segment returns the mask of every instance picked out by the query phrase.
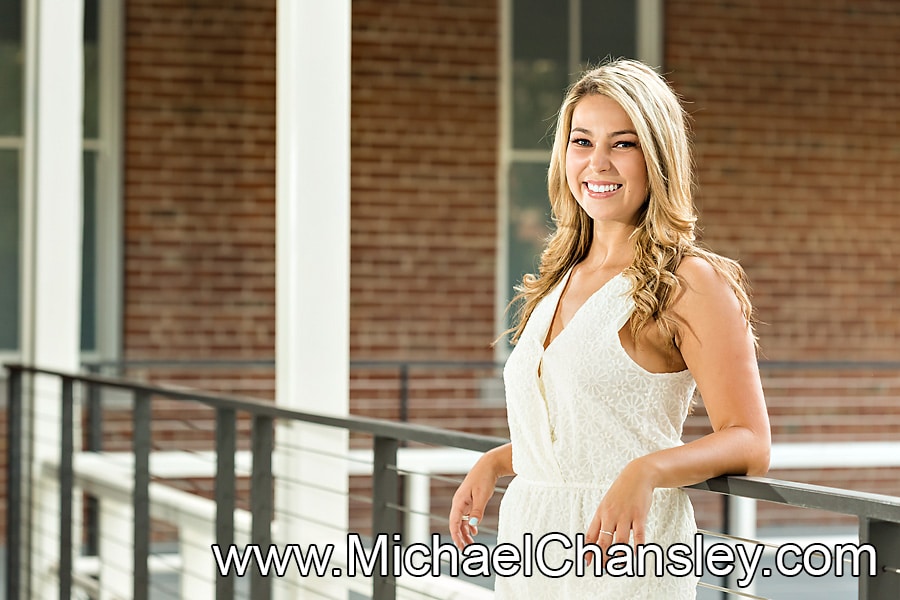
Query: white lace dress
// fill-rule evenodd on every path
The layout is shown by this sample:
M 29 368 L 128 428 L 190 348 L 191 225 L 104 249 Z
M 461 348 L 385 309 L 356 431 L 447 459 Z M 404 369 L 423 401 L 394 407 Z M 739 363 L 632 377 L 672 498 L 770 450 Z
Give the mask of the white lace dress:
M 576 534 L 586 532 L 602 496 L 626 464 L 636 457 L 681 444 L 682 429 L 696 385 L 689 371 L 654 375 L 636 364 L 621 346 L 618 333 L 634 311 L 629 280 L 621 273 L 592 295 L 545 351 L 543 345 L 560 296 L 568 278 L 568 273 L 553 291 L 536 307 L 505 367 L 504 376 L 515 476 L 500 505 L 498 543 L 511 543 L 522 549 L 528 533 L 535 544 L 546 533 L 561 532 L 574 542 Z M 652 561 L 646 577 L 595 575 L 591 566 L 584 576 L 545 577 L 535 568 L 532 576 L 496 577 L 496 599 L 550 599 L 672 600 L 693 599 L 696 595 L 696 577 L 653 576 Z M 659 544 L 664 549 L 679 541 L 692 548 L 696 529 L 692 507 L 685 493 L 678 489 L 655 490 L 646 529 L 646 542 Z M 574 550 L 565 551 L 558 542 L 546 545 L 549 567 L 558 568 L 566 557 L 574 560 Z

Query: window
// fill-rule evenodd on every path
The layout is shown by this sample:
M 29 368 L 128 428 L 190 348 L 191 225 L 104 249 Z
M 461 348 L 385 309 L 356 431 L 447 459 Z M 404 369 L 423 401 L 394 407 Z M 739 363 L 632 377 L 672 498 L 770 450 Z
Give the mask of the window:
M 84 224 L 82 256 L 81 337 L 81 348 L 83 352 L 97 351 L 97 287 L 96 274 L 97 216 L 96 212 L 97 200 L 96 170 L 98 153 L 101 147 L 99 120 L 99 25 L 98 0 L 84 0 L 84 48 L 83 67 L 84 71 L 83 148 L 83 220 Z
M 19 270 L 20 253 L 19 218 L 19 168 L 22 143 L 23 49 L 22 25 L 23 21 L 21 0 L 0 0 L 0 283 L 0 350 L 17 350 L 19 346 L 20 283 Z
M 501 150 L 501 202 L 505 231 L 501 233 L 501 261 L 498 306 L 504 311 L 500 321 L 505 329 L 511 322 L 512 314 L 506 314 L 505 309 L 523 275 L 537 271 L 540 251 L 552 227 L 546 187 L 546 178 L 556 114 L 566 89 L 575 75 L 588 64 L 595 64 L 607 57 L 636 57 L 658 67 L 661 62 L 661 0 L 568 0 L 564 2 L 545 0 L 505 0 L 504 7 L 505 57 L 503 61 L 503 140 Z
M 84 0 L 84 65 L 83 180 L 84 215 L 81 350 L 88 355 L 96 355 L 102 345 L 101 332 L 108 341 L 109 335 L 97 315 L 117 312 L 108 310 L 118 296 L 119 279 L 117 274 L 110 279 L 99 277 L 98 260 L 109 251 L 118 252 L 115 238 L 120 234 L 108 225 L 117 222 L 118 211 L 116 122 L 119 111 L 117 98 L 118 72 L 114 65 L 118 52 L 114 36 L 118 35 L 117 14 L 100 14 L 99 0 Z M 21 345 L 21 246 L 23 238 L 20 230 L 23 198 L 21 181 L 24 141 L 24 83 L 25 71 L 24 41 L 25 0 L 0 0 L 0 282 L 0 353 L 17 353 Z M 105 51 L 113 56 L 101 62 L 101 35 L 108 36 L 103 41 Z

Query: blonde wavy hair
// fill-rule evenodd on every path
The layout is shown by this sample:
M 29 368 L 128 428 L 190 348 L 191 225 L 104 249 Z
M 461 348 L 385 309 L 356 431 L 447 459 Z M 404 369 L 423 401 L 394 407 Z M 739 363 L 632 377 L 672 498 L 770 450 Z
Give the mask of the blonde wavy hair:
M 748 282 L 743 269 L 734 261 L 717 255 L 697 244 L 695 230 L 697 216 L 693 201 L 694 175 L 687 116 L 676 94 L 662 77 L 643 63 L 634 60 L 618 59 L 589 70 L 568 90 L 559 112 L 548 175 L 548 190 L 555 230 L 542 253 L 538 276 L 529 274 L 524 277 L 511 304 L 519 306 L 516 325 L 510 329 L 513 343 L 518 340 L 535 307 L 560 281 L 568 271 L 587 256 L 593 235 L 593 221 L 573 197 L 566 179 L 566 154 L 574 108 L 586 96 L 603 95 L 615 100 L 625 111 L 633 123 L 648 168 L 649 196 L 640 211 L 636 230 L 631 237 L 634 248 L 634 262 L 623 272 L 630 280 L 635 309 L 631 322 L 634 337 L 648 324 L 655 323 L 675 348 L 678 319 L 670 309 L 683 285 L 675 271 L 686 256 L 705 258 L 733 289 L 749 327 L 753 327 L 753 315 Z

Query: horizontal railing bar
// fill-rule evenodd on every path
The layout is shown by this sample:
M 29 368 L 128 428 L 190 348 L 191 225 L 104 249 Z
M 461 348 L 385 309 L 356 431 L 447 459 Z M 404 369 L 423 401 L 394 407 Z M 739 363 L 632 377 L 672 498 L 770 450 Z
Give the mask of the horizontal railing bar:
M 183 360 L 163 359 L 137 359 L 120 361 L 112 360 L 87 361 L 81 364 L 86 368 L 118 367 L 123 368 L 154 367 L 209 367 L 258 366 L 275 367 L 275 359 L 187 359 Z M 762 360 L 757 362 L 761 369 L 772 370 L 893 370 L 900 369 L 900 361 L 863 361 L 841 360 L 806 361 L 776 360 Z M 359 368 L 397 368 L 404 366 L 419 368 L 432 367 L 485 368 L 498 368 L 503 366 L 504 361 L 402 360 L 350 360 L 349 366 Z
M 231 408 L 260 416 L 300 421 L 405 441 L 411 441 L 440 446 L 449 446 L 483 452 L 505 443 L 506 439 L 443 429 L 418 424 L 398 423 L 359 416 L 345 417 L 336 417 L 287 409 L 257 399 L 236 396 L 216 395 L 195 391 L 189 391 L 137 382 L 130 382 L 115 378 L 97 375 L 63 373 L 59 371 L 16 364 L 6 364 L 8 369 L 61 377 L 69 377 L 74 380 L 162 396 L 173 399 L 194 401 L 220 408 Z
M 452 477 L 432 472 L 418 471 L 406 469 L 401 469 L 394 466 L 388 466 L 387 469 L 396 471 L 399 475 L 412 475 L 425 476 L 432 480 L 458 485 L 464 481 L 464 477 Z M 508 488 L 498 485 L 494 487 L 494 493 L 505 493 Z
M 82 366 L 89 369 L 94 368 L 112 367 L 127 368 L 156 367 L 211 367 L 256 366 L 275 367 L 275 359 L 189 359 L 183 360 L 161 359 L 139 359 L 120 361 L 112 360 L 83 362 Z M 420 368 L 429 367 L 488 368 L 502 367 L 504 363 L 495 361 L 420 360 L 402 361 L 390 360 L 350 360 L 349 366 L 359 368 L 378 368 L 393 369 L 405 366 Z
M 756 600 L 771 600 L 771 599 L 746 592 L 723 587 L 701 581 L 697 583 L 697 586 L 712 590 L 724 592 L 728 594 L 749 598 Z
M 505 363 L 493 361 L 465 361 L 431 360 L 397 361 L 379 360 L 351 360 L 348 365 L 352 368 L 397 368 L 402 366 L 406 366 L 416 368 L 463 368 L 467 369 L 480 368 L 500 368 Z
M 766 549 L 777 551 L 781 546 L 759 539 L 753 539 L 731 535 L 725 533 L 712 531 L 698 528 L 697 532 L 707 536 L 739 542 L 756 546 L 761 546 Z M 806 550 L 809 556 L 816 555 L 826 557 L 825 551 L 817 550 Z M 845 558 L 841 561 L 845 564 L 854 564 L 853 560 L 849 558 Z
M 789 369 L 804 370 L 893 370 L 900 369 L 900 362 L 894 361 L 851 361 L 847 360 L 819 361 L 783 361 L 766 360 L 758 362 L 760 369 L 771 370 L 785 370 Z
M 407 507 L 407 506 L 394 503 L 389 503 L 385 506 L 402 514 L 426 517 L 431 521 L 446 524 L 448 519 L 446 515 L 440 515 L 429 512 L 424 512 Z M 495 535 L 499 532 L 491 528 L 484 527 L 483 525 L 479 525 L 478 532 Z
M 156 367 L 186 367 L 207 366 L 212 367 L 221 366 L 225 367 L 242 366 L 260 366 L 275 367 L 275 359 L 187 359 L 183 360 L 163 359 L 138 359 L 121 361 L 113 360 L 106 360 L 88 361 L 81 363 L 84 368 L 118 367 L 123 368 Z
M 167 397 L 171 399 L 190 400 L 218 407 L 232 408 L 260 416 L 300 421 L 370 434 L 374 436 L 404 441 L 412 441 L 438 446 L 448 446 L 484 452 L 508 441 L 501 438 L 447 430 L 417 424 L 399 423 L 364 417 L 336 417 L 287 409 L 257 399 L 232 396 L 216 395 L 133 382 L 97 375 L 74 374 L 17 364 L 6 364 L 6 368 L 12 371 L 38 373 Z M 900 498 L 758 477 L 723 476 L 686 487 L 800 507 L 825 510 L 836 513 L 900 523 Z
M 766 548 L 777 550 L 779 546 L 765 542 L 759 539 L 754 539 L 732 535 L 727 533 L 719 532 L 698 528 L 696 532 L 707 536 L 730 540 L 750 544 L 763 546 Z
M 685 487 L 729 495 L 761 500 L 798 507 L 824 510 L 836 513 L 900 523 L 900 497 L 890 496 L 773 479 L 762 477 L 734 476 L 722 476 Z

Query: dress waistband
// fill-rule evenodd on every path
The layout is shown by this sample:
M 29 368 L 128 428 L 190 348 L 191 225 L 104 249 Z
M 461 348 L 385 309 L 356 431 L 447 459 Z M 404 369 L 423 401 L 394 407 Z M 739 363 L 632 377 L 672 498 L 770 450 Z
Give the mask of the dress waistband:
M 513 480 L 510 485 L 521 485 L 535 488 L 569 490 L 581 490 L 599 492 L 604 492 L 613 484 L 614 479 L 599 479 L 595 481 L 572 482 L 562 481 L 550 481 L 529 479 L 518 474 Z M 660 495 L 665 496 L 675 493 L 685 493 L 681 488 L 656 488 L 653 495 Z
M 530 479 L 521 475 L 517 475 L 513 481 L 520 482 L 519 485 L 524 485 L 532 487 L 545 488 L 570 489 L 580 489 L 597 491 L 607 489 L 612 482 L 612 480 L 605 479 L 592 481 L 586 481 L 574 482 L 558 480 L 554 481 Z

